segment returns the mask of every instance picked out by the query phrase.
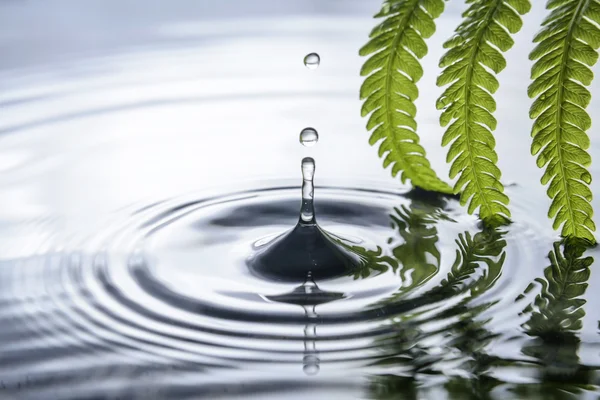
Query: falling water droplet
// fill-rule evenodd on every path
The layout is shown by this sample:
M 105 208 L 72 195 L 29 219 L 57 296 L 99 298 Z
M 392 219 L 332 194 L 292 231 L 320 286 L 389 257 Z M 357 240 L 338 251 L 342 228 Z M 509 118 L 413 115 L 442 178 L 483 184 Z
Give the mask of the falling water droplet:
M 300 143 L 305 146 L 307 147 L 311 147 L 315 145 L 318 141 L 319 137 L 317 131 L 313 128 L 308 127 L 308 128 L 303 129 L 300 134 Z
M 301 223 L 308 225 L 312 225 L 316 224 L 314 213 L 313 197 L 314 189 L 313 181 L 315 170 L 315 163 L 314 159 L 310 157 L 307 157 L 302 160 L 301 166 L 303 179 L 302 188 L 302 204 L 300 216 Z
M 320 56 L 316 53 L 310 53 L 304 57 L 304 63 L 306 67 L 313 70 L 318 68 L 320 64 Z

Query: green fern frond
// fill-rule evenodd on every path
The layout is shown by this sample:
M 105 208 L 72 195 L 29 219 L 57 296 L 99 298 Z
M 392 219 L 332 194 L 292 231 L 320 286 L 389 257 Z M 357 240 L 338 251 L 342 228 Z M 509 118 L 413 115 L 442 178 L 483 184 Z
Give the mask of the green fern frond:
M 426 157 L 425 149 L 419 144 L 419 138 L 416 132 L 417 124 L 415 120 L 416 110 L 414 102 L 418 95 L 417 83 L 424 74 L 419 60 L 426 55 L 428 49 L 424 39 L 429 38 L 435 31 L 434 21 L 444 10 L 444 0 L 387 0 L 375 18 L 386 18 L 372 30 L 369 42 L 359 50 L 359 55 L 364 56 L 371 55 L 361 68 L 361 76 L 366 76 L 360 90 L 360 98 L 364 101 L 361 112 L 363 117 L 370 114 L 366 129 L 372 132 L 369 143 L 373 145 L 381 140 L 379 156 L 384 158 L 384 167 L 392 166 L 392 175 L 396 176 L 401 172 L 400 178 L 403 183 L 409 178 L 413 185 L 428 190 L 446 193 L 453 193 L 451 187 L 437 176 Z
M 535 120 L 532 130 L 533 141 L 531 151 L 533 155 L 537 155 L 537 165 L 546 169 L 541 181 L 545 185 L 549 183 L 547 192 L 552 201 L 548 216 L 554 219 L 554 229 L 562 228 L 562 236 L 580 238 L 595 241 L 593 233 L 596 228 L 592 219 L 593 213 L 591 203 L 592 193 L 589 187 L 592 178 L 587 168 L 591 163 L 591 158 L 586 150 L 591 144 L 585 131 L 591 127 L 591 119 L 585 110 L 592 96 L 586 88 L 592 82 L 593 74 L 590 68 L 597 62 L 600 40 L 600 0 L 549 0 L 546 8 L 552 10 L 543 23 L 543 28 L 533 39 L 538 44 L 530 54 L 530 60 L 537 60 L 531 70 L 532 82 L 528 89 L 528 96 L 535 99 L 530 110 L 530 117 Z
M 506 67 L 506 62 L 502 54 L 513 46 L 511 35 L 519 31 L 522 25 L 521 16 L 530 10 L 530 0 L 467 0 L 471 5 L 463 14 L 464 20 L 456 30 L 456 35 L 443 44 L 448 50 L 440 61 L 440 67 L 445 68 L 437 80 L 437 86 L 448 86 L 436 104 L 437 108 L 444 110 L 439 118 L 441 126 L 449 125 L 442 139 L 442 146 L 451 145 L 448 152 L 447 161 L 452 163 L 450 171 L 450 179 L 460 175 L 454 187 L 454 191 L 461 194 L 461 205 L 469 203 L 468 212 L 472 214 L 477 208 L 482 219 L 493 226 L 507 221 L 511 214 L 507 207 L 509 200 L 500 181 L 501 173 L 496 164 L 498 159 L 495 149 L 495 140 L 491 132 L 496 129 L 496 120 L 492 114 L 497 107 L 492 95 L 498 90 L 499 84 L 494 74 L 500 73 Z

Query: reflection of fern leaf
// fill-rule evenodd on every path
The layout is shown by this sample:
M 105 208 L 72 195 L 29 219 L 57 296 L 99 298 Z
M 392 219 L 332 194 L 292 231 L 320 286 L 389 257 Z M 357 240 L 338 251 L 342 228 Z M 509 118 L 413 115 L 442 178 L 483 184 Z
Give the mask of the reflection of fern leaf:
M 459 239 L 455 240 L 459 248 L 456 251 L 456 259 L 446 280 L 442 281 L 442 287 L 446 290 L 453 292 L 463 291 L 465 287 L 470 287 L 472 297 L 484 292 L 495 283 L 495 281 L 499 278 L 506 255 L 504 249 L 506 242 L 502 237 L 503 233 L 492 229 L 485 229 L 477 233 L 472 237 L 468 231 L 459 235 Z M 488 267 L 484 272 L 483 276 L 473 283 L 468 282 L 475 272 L 482 267 L 482 263 Z
M 366 249 L 359 246 L 349 246 L 345 245 L 343 246 L 359 256 L 359 261 L 358 268 L 353 273 L 353 279 L 363 279 L 373 275 L 379 275 L 391 269 L 396 270 L 398 266 L 398 262 L 393 258 L 383 254 L 383 250 L 379 247 L 375 250 Z
M 590 266 L 593 262 L 593 257 L 581 257 L 586 248 L 585 244 L 572 242 L 567 243 L 564 247 L 564 251 L 561 252 L 561 242 L 555 242 L 553 251 L 548 254 L 551 265 L 544 270 L 544 279 L 537 280 L 542 286 L 542 291 L 536 298 L 534 304 L 538 311 L 534 312 L 524 327 L 530 335 L 539 336 L 549 333 L 554 335 L 558 332 L 579 330 L 582 325 L 582 320 L 585 313 L 583 307 L 585 300 L 581 298 L 587 287 L 587 281 L 590 276 Z
M 588 186 L 591 182 L 591 176 L 587 169 L 592 161 L 586 150 L 589 146 L 589 139 L 585 131 L 591 127 L 591 120 L 585 109 L 592 98 L 586 87 L 592 82 L 593 74 L 589 67 L 595 64 L 598 58 L 597 50 L 600 46 L 600 0 L 565 0 L 560 1 L 548 1 L 547 8 L 553 10 L 543 23 L 543 29 L 533 38 L 538 44 L 530 55 L 530 60 L 537 60 L 530 71 L 533 81 L 528 90 L 529 97 L 536 98 L 530 109 L 530 117 L 535 119 L 532 131 L 533 141 L 531 149 L 533 155 L 538 155 L 537 163 L 540 168 L 547 166 L 541 183 L 550 185 L 547 192 L 552 201 L 548 216 L 554 219 L 554 228 L 558 229 L 562 224 L 562 235 L 594 240 L 595 225 L 592 219 L 593 212 L 591 204 L 592 193 Z
M 380 157 L 387 153 L 384 159 L 384 168 L 392 164 L 392 175 L 396 176 L 400 171 L 402 183 L 410 179 L 413 185 L 429 190 L 448 193 L 452 192 L 450 186 L 437 177 L 425 155 L 425 150 L 419 143 L 419 138 L 416 132 L 417 125 L 415 120 L 416 110 L 414 102 L 418 95 L 417 82 L 422 77 L 423 71 L 419 61 L 428 52 L 424 39 L 429 38 L 435 31 L 434 19 L 442 13 L 444 8 L 444 0 L 387 0 L 377 16 L 386 18 L 372 30 L 369 42 L 361 48 L 360 55 L 364 56 L 371 55 L 361 69 L 361 76 L 367 76 L 360 89 L 360 98 L 365 100 L 361 112 L 363 116 L 370 115 L 367 126 L 367 130 L 373 130 L 370 140 L 371 146 L 382 139 L 379 149 Z
M 582 298 L 587 288 L 587 282 L 590 276 L 590 267 L 593 262 L 593 257 L 582 257 L 589 243 L 576 239 L 568 239 L 561 250 L 561 242 L 554 243 L 554 249 L 549 254 L 550 266 L 545 269 L 543 278 L 536 280 L 542 287 L 541 293 L 537 295 L 533 303 L 526 307 L 524 312 L 531 313 L 529 320 L 522 325 L 528 335 L 533 336 L 532 340 L 525 344 L 522 349 L 523 354 L 540 360 L 545 366 L 545 373 L 552 379 L 561 378 L 565 376 L 573 377 L 578 371 L 582 372 L 581 378 L 585 379 L 586 372 L 580 368 L 578 353 L 579 341 L 577 333 L 582 327 L 585 314 L 584 306 L 586 301 Z M 535 286 L 531 285 L 525 290 L 527 292 Z
M 404 243 L 393 249 L 393 254 L 401 266 L 400 274 L 403 278 L 407 273 L 411 272 L 411 289 L 429 280 L 439 269 L 441 255 L 437 247 L 438 238 L 435 224 L 438 218 L 435 207 L 427 207 L 422 210 L 412 205 L 409 210 L 405 205 L 394 209 L 396 214 L 392 214 L 391 217 L 393 224 L 398 229 L 400 236 L 404 239 Z
M 440 61 L 440 67 L 445 68 L 437 80 L 438 87 L 449 85 L 437 102 L 437 109 L 444 109 L 440 117 L 441 126 L 445 126 L 452 122 L 443 136 L 442 146 L 452 143 L 447 156 L 447 162 L 452 162 L 450 177 L 460 176 L 454 187 L 455 192 L 461 192 L 461 205 L 469 203 L 468 212 L 473 213 L 478 207 L 480 216 L 485 221 L 494 224 L 505 222 L 511 215 L 507 207 L 509 200 L 500 181 L 501 173 L 496 164 L 495 140 L 491 132 L 496 128 L 496 120 L 492 114 L 497 107 L 492 95 L 498 88 L 498 82 L 490 70 L 497 74 L 505 68 L 506 62 L 501 52 L 505 52 L 512 47 L 513 41 L 510 35 L 519 31 L 522 25 L 520 16 L 530 10 L 529 0 L 467 0 L 471 5 L 463 15 L 465 19 L 456 30 L 456 35 L 445 43 L 444 47 L 449 49 Z

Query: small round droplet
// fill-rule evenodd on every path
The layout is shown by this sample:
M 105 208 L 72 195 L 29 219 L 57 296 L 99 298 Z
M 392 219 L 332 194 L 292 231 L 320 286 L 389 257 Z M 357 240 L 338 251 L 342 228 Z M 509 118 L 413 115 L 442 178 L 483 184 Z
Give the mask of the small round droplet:
M 303 129 L 300 134 L 300 143 L 305 146 L 307 147 L 311 147 L 315 145 L 318 141 L 319 137 L 318 136 L 318 132 L 313 128 L 308 127 L 308 128 Z
M 312 70 L 316 69 L 319 67 L 320 61 L 320 56 L 316 53 L 310 53 L 304 57 L 304 63 L 306 67 Z

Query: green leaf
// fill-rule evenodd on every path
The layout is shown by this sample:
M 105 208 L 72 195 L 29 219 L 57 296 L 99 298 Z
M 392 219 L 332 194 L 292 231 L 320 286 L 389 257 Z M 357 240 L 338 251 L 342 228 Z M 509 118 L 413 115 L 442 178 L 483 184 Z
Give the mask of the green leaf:
M 600 0 L 548 0 L 546 8 L 551 11 L 543 23 L 543 27 L 533 40 L 538 43 L 530 55 L 530 59 L 535 61 L 531 71 L 532 82 L 528 89 L 529 96 L 535 99 L 530 110 L 530 118 L 535 119 L 532 130 L 532 154 L 537 156 L 537 165 L 546 169 L 541 181 L 544 185 L 549 184 L 547 192 L 552 201 L 548 215 L 554 219 L 554 228 L 559 229 L 562 225 L 561 236 L 566 237 L 575 237 L 595 242 L 594 233 L 596 227 L 593 221 L 592 193 L 589 187 L 591 176 L 589 169 L 591 158 L 587 152 L 590 142 L 585 131 L 591 127 L 591 120 L 585 109 L 592 98 L 587 88 L 594 77 L 590 67 L 597 62 L 600 43 Z
M 511 35 L 519 31 L 522 25 L 521 16 L 530 10 L 530 0 L 467 0 L 469 7 L 463 14 L 463 21 L 456 30 L 456 34 L 443 45 L 447 50 L 440 62 L 440 67 L 444 68 L 437 80 L 437 86 L 448 86 L 436 103 L 437 108 L 443 110 L 440 119 L 441 126 L 448 126 L 442 140 L 442 146 L 450 145 L 447 161 L 451 163 L 450 178 L 459 177 L 454 186 L 455 193 L 461 193 L 461 204 L 468 204 L 468 212 L 472 213 L 479 209 L 479 215 L 488 225 L 495 226 L 507 222 L 510 217 L 510 212 L 507 207 L 509 200 L 500 181 L 501 171 L 496 167 L 497 159 L 494 139 L 491 132 L 496 129 L 496 120 L 493 115 L 496 109 L 496 104 L 493 96 L 499 85 L 494 75 L 499 73 L 506 67 L 506 62 L 502 54 L 513 46 Z
M 361 112 L 362 116 L 370 115 L 367 125 L 367 130 L 372 131 L 369 143 L 373 145 L 380 141 L 379 156 L 384 158 L 383 167 L 392 166 L 391 172 L 394 177 L 400 173 L 400 178 L 403 183 L 409 178 L 413 185 L 426 190 L 448 193 L 452 193 L 451 187 L 437 176 L 426 157 L 426 152 L 420 144 L 417 130 L 415 100 L 418 96 L 417 83 L 424 74 L 419 60 L 425 56 L 428 50 L 425 42 L 435 31 L 434 19 L 442 13 L 444 8 L 444 0 L 387 0 L 376 17 L 386 18 L 372 30 L 369 42 L 360 49 L 359 55 L 369 57 L 361 69 L 361 75 L 366 77 L 360 89 L 360 98 L 364 101 Z

